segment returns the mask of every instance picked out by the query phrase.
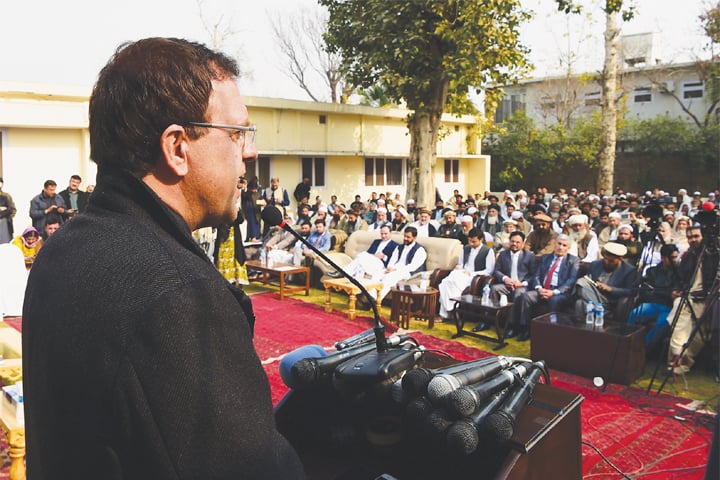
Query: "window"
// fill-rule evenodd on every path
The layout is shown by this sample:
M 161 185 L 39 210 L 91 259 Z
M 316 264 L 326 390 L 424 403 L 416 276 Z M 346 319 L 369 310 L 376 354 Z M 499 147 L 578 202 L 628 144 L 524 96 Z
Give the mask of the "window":
M 514 113 L 518 111 L 525 111 L 524 92 L 519 94 L 511 94 L 513 95 L 503 97 L 495 113 L 495 123 L 501 123 L 509 118 Z
M 644 87 L 642 88 L 638 88 L 633 91 L 633 103 L 648 103 L 652 102 L 652 93 L 650 87 Z
M 393 158 L 365 158 L 365 186 L 403 185 L 403 159 Z
M 702 81 L 695 81 L 693 82 L 683 82 L 682 87 L 682 94 L 684 99 L 702 98 L 704 93 L 704 85 Z
M 585 93 L 584 98 L 584 102 L 585 106 L 593 106 L 601 104 L 601 91 L 596 91 L 592 92 Z
M 260 156 L 256 159 L 249 159 L 245 161 L 246 165 L 246 172 L 245 176 L 249 181 L 255 177 L 258 179 L 258 183 L 262 186 L 269 186 L 270 182 L 270 156 Z
M 459 160 L 455 159 L 445 159 L 444 162 L 444 173 L 445 183 L 457 183 L 459 176 Z
M 302 178 L 311 178 L 311 185 L 316 186 L 325 186 L 325 165 L 326 159 L 323 157 L 302 157 Z

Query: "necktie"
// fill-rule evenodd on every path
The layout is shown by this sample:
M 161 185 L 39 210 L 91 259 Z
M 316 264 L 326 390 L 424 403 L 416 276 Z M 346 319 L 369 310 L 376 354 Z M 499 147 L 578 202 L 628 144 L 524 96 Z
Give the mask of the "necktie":
M 551 283 L 554 273 L 558 266 L 560 262 L 562 257 L 556 257 L 555 261 L 551 267 L 545 280 L 543 287 L 545 289 L 550 289 L 551 287 Z
M 517 266 L 519 254 L 519 252 L 514 252 L 516 253 L 511 253 L 511 272 L 510 277 L 513 281 L 517 281 L 519 279 L 518 276 Z

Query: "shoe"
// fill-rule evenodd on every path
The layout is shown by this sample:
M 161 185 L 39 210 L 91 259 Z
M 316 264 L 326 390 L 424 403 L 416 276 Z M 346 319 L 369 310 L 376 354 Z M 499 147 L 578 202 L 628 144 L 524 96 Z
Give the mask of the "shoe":
M 489 329 L 490 327 L 487 323 L 483 322 L 479 322 L 472 330 L 474 332 L 480 332 Z
M 513 338 L 518 335 L 518 332 L 516 330 L 511 327 L 505 331 L 504 338 Z
M 520 342 L 524 342 L 529 340 L 530 338 L 530 332 L 529 330 L 525 330 L 518 334 L 517 339 Z
M 327 275 L 332 278 L 342 278 L 343 276 L 342 274 L 336 271 L 330 271 L 326 273 L 328 274 Z

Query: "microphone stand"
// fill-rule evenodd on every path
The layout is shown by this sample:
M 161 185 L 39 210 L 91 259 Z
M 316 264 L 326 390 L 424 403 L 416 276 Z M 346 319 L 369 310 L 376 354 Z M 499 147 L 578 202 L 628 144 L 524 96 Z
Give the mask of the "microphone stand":
M 370 299 L 369 291 L 356 279 L 349 275 L 322 252 L 300 235 L 295 229 L 283 222 L 280 227 L 288 232 L 304 245 L 311 249 L 315 254 L 332 267 L 346 279 L 350 281 L 355 286 Z M 375 325 L 373 328 L 375 336 L 376 347 L 378 352 L 384 352 L 388 350 L 385 334 L 385 328 L 380 318 L 379 312 L 377 307 L 376 302 L 370 302 L 373 312 Z

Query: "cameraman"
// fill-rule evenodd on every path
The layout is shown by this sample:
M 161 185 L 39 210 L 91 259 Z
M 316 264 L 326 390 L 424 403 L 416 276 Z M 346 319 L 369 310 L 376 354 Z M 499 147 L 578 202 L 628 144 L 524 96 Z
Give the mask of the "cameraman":
M 661 263 L 647 270 L 640 292 L 640 305 L 633 309 L 628 318 L 628 324 L 654 325 L 648 332 L 646 336 L 646 347 L 649 355 L 660 346 L 669 333 L 669 324 L 667 320 L 673 304 L 672 288 L 679 283 L 677 268 L 679 253 L 677 246 L 670 244 L 663 244 L 660 249 Z
M 676 325 L 671 334 L 670 347 L 668 354 L 669 367 L 675 374 L 683 374 L 688 372 L 694 363 L 695 357 L 703 347 L 703 335 L 694 335 L 684 354 L 680 357 L 684 346 L 690 339 L 690 335 L 694 327 L 695 320 L 703 314 L 704 301 L 712 286 L 718 267 L 718 252 L 714 249 L 705 249 L 701 264 L 695 277 L 696 267 L 703 251 L 703 235 L 701 226 L 695 225 L 687 228 L 687 236 L 689 248 L 683 256 L 679 266 L 679 283 L 672 294 L 674 299 L 673 308 L 668 317 L 673 319 L 681 303 L 682 308 L 677 316 Z M 681 302 L 681 298 L 684 291 L 689 291 L 687 302 Z M 704 331 L 709 333 L 710 327 L 709 322 L 704 325 Z

